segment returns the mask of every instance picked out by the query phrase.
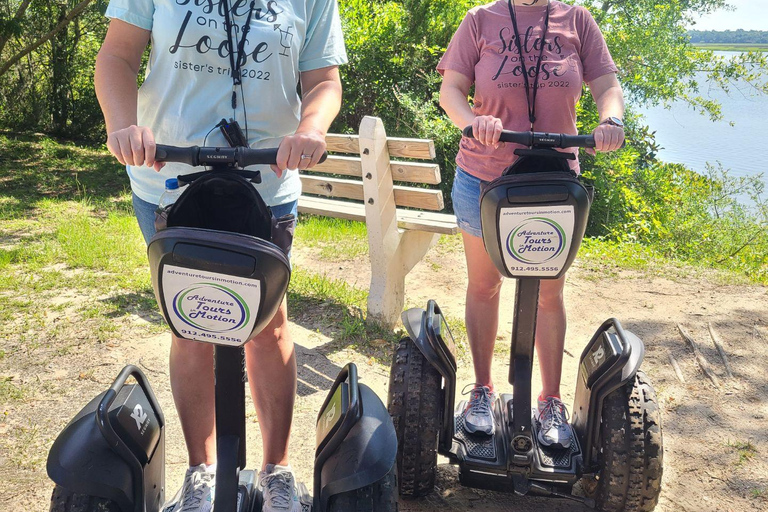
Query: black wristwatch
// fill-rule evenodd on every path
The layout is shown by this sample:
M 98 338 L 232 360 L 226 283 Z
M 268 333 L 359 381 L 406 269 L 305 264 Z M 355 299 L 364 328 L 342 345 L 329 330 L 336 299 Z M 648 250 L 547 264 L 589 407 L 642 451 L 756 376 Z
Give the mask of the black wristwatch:
M 619 127 L 624 128 L 624 124 L 622 120 L 620 118 L 614 117 L 609 117 L 599 123 L 600 125 L 605 124 L 610 124 L 610 125 Z

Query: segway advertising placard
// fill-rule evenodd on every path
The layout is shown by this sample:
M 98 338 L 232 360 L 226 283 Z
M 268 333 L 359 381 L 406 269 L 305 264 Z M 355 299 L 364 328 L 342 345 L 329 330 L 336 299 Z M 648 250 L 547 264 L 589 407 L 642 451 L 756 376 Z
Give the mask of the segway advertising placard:
M 505 264 L 510 274 L 516 277 L 554 277 L 560 272 L 567 260 L 571 245 L 571 237 L 574 227 L 574 206 L 521 207 L 501 208 L 499 215 L 499 231 Z
M 223 345 L 238 346 L 246 342 L 254 327 L 261 297 L 261 284 L 259 280 L 233 276 L 169 265 L 164 265 L 162 277 L 162 291 L 169 322 L 180 335 L 188 339 L 213 343 Z

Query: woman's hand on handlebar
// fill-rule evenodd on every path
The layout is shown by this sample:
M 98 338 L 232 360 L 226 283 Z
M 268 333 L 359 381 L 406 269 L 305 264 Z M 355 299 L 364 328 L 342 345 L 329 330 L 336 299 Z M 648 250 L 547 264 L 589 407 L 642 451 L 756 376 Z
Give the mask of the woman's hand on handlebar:
M 272 165 L 271 168 L 280 178 L 286 169 L 295 169 L 304 170 L 312 167 L 316 165 L 326 150 L 326 143 L 324 134 L 319 131 L 311 130 L 313 131 L 298 131 L 293 135 L 286 137 L 281 141 L 277 155 L 277 165 Z
M 487 146 L 492 146 L 497 149 L 501 143 L 499 141 L 503 128 L 502 121 L 499 119 L 492 116 L 476 116 L 472 123 L 474 138 L 481 143 Z
M 596 151 L 603 152 L 610 152 L 621 148 L 625 137 L 623 128 L 610 124 L 605 123 L 597 126 L 593 131 L 593 135 L 595 139 L 595 149 L 586 149 L 587 154 L 595 155 Z
M 154 136 L 150 128 L 142 126 L 131 125 L 129 127 L 114 131 L 108 134 L 107 143 L 107 148 L 118 160 L 121 164 L 125 165 L 140 166 L 144 165 L 151 167 L 158 171 L 166 164 L 164 163 L 155 161 L 155 156 L 156 146 Z

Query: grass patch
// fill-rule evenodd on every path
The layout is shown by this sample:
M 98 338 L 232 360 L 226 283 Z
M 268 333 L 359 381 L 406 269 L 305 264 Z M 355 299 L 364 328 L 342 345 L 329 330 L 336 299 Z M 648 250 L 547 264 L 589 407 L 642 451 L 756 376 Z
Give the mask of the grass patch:
M 66 356 L 71 349 L 73 338 L 82 344 L 90 341 L 103 342 L 120 338 L 128 326 L 137 335 L 135 322 L 127 321 L 131 315 L 140 315 L 150 323 L 138 325 L 141 332 L 152 332 L 162 325 L 152 293 L 144 243 L 133 214 L 126 170 L 105 151 L 79 147 L 38 135 L 12 135 L 0 133 L 0 327 L 0 338 L 4 339 L 10 352 L 17 350 L 26 357 L 37 357 L 48 349 L 55 356 Z M 13 398 L 25 390 L 14 383 L 4 382 L 3 393 Z
M 579 251 L 577 260 L 581 269 L 588 272 L 583 276 L 589 279 L 591 274 L 594 279 L 612 276 L 623 270 L 636 271 L 644 275 L 653 275 L 673 279 L 687 279 L 693 276 L 699 276 L 720 284 L 746 284 L 752 282 L 762 282 L 762 280 L 745 274 L 737 270 L 730 270 L 715 268 L 706 261 L 688 261 L 667 258 L 655 248 L 637 243 L 611 241 L 595 238 L 585 238 Z
M 615 269 L 646 270 L 666 263 L 663 257 L 652 249 L 637 243 L 621 243 L 608 241 L 595 238 L 584 238 L 578 256 L 583 266 L 593 269 L 606 267 Z
M 298 267 L 294 267 L 291 276 L 291 281 L 288 292 L 289 300 L 294 304 L 300 306 L 307 299 L 312 299 L 333 302 L 361 308 L 365 305 L 368 297 L 368 292 L 357 288 L 341 280 L 330 279 L 326 276 L 312 273 Z
M 344 281 L 332 279 L 324 275 L 315 274 L 298 267 L 294 267 L 288 292 L 289 316 L 299 324 L 311 323 L 314 329 L 318 329 L 333 340 L 326 347 L 330 354 L 348 347 L 382 364 L 389 364 L 392 352 L 403 332 L 388 329 L 374 322 L 368 322 L 365 318 L 365 307 L 368 297 L 368 292 L 350 285 Z
M 753 459 L 757 453 L 757 449 L 750 441 L 744 442 L 740 442 L 728 442 L 727 446 L 734 449 L 738 455 L 738 460 L 734 464 L 737 466 L 741 466 Z
M 296 241 L 298 246 L 316 247 L 320 249 L 320 257 L 327 260 L 336 261 L 347 261 L 368 255 L 368 246 L 367 231 L 365 223 L 342 219 L 310 215 L 301 215 L 296 230 Z
M 30 398 L 31 388 L 23 384 L 14 384 L 12 377 L 0 377 L 0 403 L 19 402 L 25 401 Z

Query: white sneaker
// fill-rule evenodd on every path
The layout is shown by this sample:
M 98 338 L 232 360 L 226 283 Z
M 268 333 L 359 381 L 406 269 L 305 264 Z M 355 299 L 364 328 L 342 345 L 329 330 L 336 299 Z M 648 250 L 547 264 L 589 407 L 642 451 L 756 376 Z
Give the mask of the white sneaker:
M 186 472 L 183 485 L 172 499 L 163 506 L 162 512 L 211 512 L 213 504 L 215 492 L 215 464 L 209 467 L 204 464 L 188 468 Z
M 263 505 L 262 512 L 302 512 L 302 507 L 298 493 L 295 477 L 290 466 L 284 466 L 268 464 L 265 471 L 260 472 L 257 486 L 263 494 Z

